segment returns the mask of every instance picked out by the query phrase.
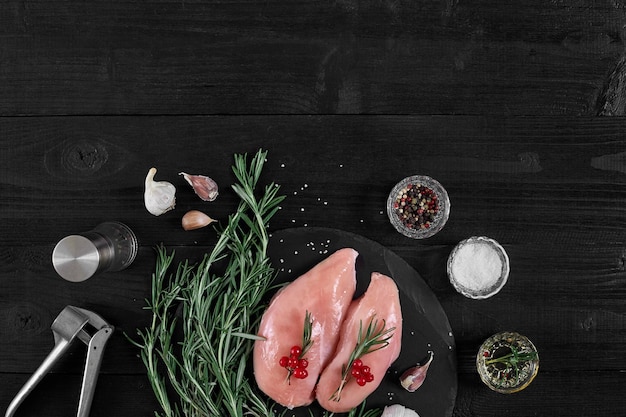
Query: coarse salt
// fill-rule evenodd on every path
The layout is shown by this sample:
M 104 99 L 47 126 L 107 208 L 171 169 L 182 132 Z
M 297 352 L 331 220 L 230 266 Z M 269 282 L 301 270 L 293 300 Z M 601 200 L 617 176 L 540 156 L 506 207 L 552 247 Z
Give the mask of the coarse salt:
M 475 240 L 473 241 L 468 241 L 458 247 L 451 262 L 450 269 L 453 278 L 460 286 L 473 293 L 478 293 L 493 288 L 502 277 L 503 269 L 502 257 L 500 251 L 493 245 L 487 241 L 481 240 Z

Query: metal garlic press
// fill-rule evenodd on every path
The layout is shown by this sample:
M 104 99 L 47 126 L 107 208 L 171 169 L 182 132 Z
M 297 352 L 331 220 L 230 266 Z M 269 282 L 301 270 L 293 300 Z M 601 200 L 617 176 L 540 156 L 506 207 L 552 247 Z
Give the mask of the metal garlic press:
M 114 327 L 105 322 L 103 318 L 93 312 L 73 306 L 66 306 L 54 321 L 51 326 L 54 336 L 55 346 L 42 363 L 17 394 L 10 404 L 4 417 L 12 417 L 19 406 L 68 349 L 74 340 L 78 339 L 87 345 L 87 352 L 77 416 L 82 417 L 88 417 L 106 342 L 113 333 Z

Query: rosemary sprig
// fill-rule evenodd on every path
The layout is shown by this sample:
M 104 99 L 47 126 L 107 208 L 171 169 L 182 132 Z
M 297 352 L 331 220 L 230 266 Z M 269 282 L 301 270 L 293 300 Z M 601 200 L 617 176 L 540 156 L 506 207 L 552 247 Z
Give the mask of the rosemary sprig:
M 256 328 L 262 314 L 262 299 L 270 288 L 275 274 L 266 252 L 269 239 L 267 225 L 284 197 L 278 195 L 279 188 L 274 183 L 266 186 L 260 199 L 255 196 L 255 191 L 267 153 L 259 151 L 248 164 L 247 155 L 235 155 L 233 170 L 238 183 L 231 187 L 241 200 L 235 213 L 229 216 L 226 226 L 219 231 L 217 243 L 198 265 L 192 266 L 183 261 L 171 272 L 174 253 L 168 254 L 163 247 L 158 247 L 156 267 L 152 279 L 151 297 L 146 308 L 153 313 L 149 327 L 138 331 L 139 341 L 134 342 L 141 350 L 141 357 L 147 370 L 148 378 L 162 410 L 154 415 L 167 417 L 246 416 L 266 417 L 272 415 L 273 404 L 268 403 L 246 376 L 246 368 L 252 351 Z
M 312 326 L 313 322 L 311 318 L 311 313 L 306 309 L 305 317 L 303 325 L 302 343 L 300 346 L 300 352 L 297 356 L 298 361 L 305 358 L 305 356 L 308 351 L 313 345 L 313 341 L 311 340 L 312 330 Z M 291 377 L 297 369 L 297 366 L 293 367 L 289 364 L 285 366 L 287 370 L 287 376 L 286 380 L 288 385 L 290 385 Z M 288 357 L 284 357 L 284 359 L 288 359 Z
M 385 320 L 382 320 L 382 325 L 379 326 L 379 320 L 372 317 L 364 333 L 362 319 L 359 324 L 359 328 L 356 345 L 350 355 L 347 364 L 342 365 L 342 378 L 339 386 L 329 399 L 332 401 L 340 402 L 342 391 L 351 376 L 351 365 L 356 359 L 360 358 L 364 355 L 384 348 L 389 345 L 389 340 L 393 335 L 394 327 L 387 329 Z

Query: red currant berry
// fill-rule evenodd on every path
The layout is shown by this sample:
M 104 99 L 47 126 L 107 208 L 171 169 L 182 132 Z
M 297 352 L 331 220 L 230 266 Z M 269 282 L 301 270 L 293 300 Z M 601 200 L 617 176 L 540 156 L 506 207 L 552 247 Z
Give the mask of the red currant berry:
M 367 382 L 365 378 L 361 377 L 360 377 L 356 379 L 357 384 L 360 386 L 364 386 Z
M 366 382 L 371 382 L 375 379 L 374 378 L 373 374 L 369 373 L 368 373 L 364 376 L 366 380 Z
M 300 359 L 298 362 L 298 367 L 302 369 L 304 369 L 308 367 L 308 361 L 305 359 Z
M 302 350 L 300 346 L 293 346 L 290 351 L 291 355 L 297 357 L 301 354 Z
M 298 364 L 298 359 L 292 357 L 288 359 L 288 367 L 294 369 L 292 368 L 296 368 Z
M 363 365 L 360 370 L 362 374 L 369 374 L 371 371 L 370 367 L 366 365 Z
M 308 372 L 304 369 L 300 368 L 295 368 L 293 376 L 299 379 L 304 379 L 308 376 Z
M 363 365 L 363 363 L 361 359 L 357 359 L 352 363 L 352 367 L 355 368 L 361 368 Z
M 353 367 L 351 371 L 351 375 L 356 378 L 360 377 L 362 374 L 361 369 L 359 368 Z
M 282 367 L 287 367 L 289 363 L 289 358 L 286 356 L 282 356 L 279 361 L 279 365 Z

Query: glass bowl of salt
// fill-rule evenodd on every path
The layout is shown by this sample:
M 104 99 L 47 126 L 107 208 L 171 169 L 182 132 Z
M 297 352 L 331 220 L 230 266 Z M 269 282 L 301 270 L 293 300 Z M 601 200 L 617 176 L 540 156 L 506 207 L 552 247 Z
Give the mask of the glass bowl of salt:
M 507 282 L 510 268 L 508 255 L 502 246 L 495 240 L 484 236 L 473 236 L 460 242 L 455 247 L 448 258 L 447 267 L 447 274 L 452 285 L 460 294 L 473 299 L 486 299 L 498 293 Z

